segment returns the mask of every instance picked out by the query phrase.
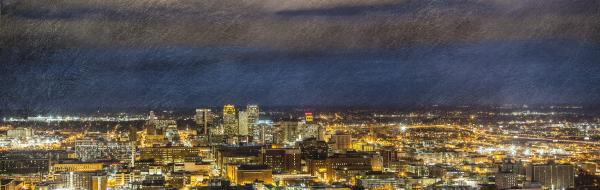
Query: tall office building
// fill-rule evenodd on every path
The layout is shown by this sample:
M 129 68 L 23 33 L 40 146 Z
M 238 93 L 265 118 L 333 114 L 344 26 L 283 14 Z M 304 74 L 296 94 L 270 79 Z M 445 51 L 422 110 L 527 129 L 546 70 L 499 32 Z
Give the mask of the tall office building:
M 248 135 L 249 127 L 249 116 L 247 111 L 240 111 L 238 114 L 238 119 L 239 135 L 247 136 Z
M 248 123 L 251 124 L 256 124 L 258 123 L 259 115 L 259 109 L 258 105 L 247 105 L 246 111 L 248 115 Z
M 204 135 L 208 135 L 209 133 L 209 127 L 212 125 L 213 119 L 212 113 L 210 109 L 204 108 L 202 109 L 196 109 L 195 120 L 199 127 L 199 129 L 202 129 Z
M 237 122 L 238 119 L 236 115 L 236 110 L 234 106 L 230 104 L 228 104 L 224 106 L 223 111 L 223 122 L 224 134 L 228 136 L 235 136 L 239 135 L 238 120 Z
M 389 169 L 390 163 L 395 162 L 397 162 L 399 159 L 397 153 L 398 155 L 398 153 L 397 149 L 393 146 L 383 146 L 379 151 L 379 152 L 382 157 L 383 166 Z
M 260 113 L 258 105 L 247 105 L 246 110 L 247 117 L 247 121 L 248 135 L 249 135 L 254 139 L 258 139 L 258 133 L 256 132 L 260 131 L 258 122 Z
M 564 164 L 557 164 L 552 161 L 546 164 L 542 164 L 530 165 L 527 169 L 527 180 L 530 182 L 539 182 L 543 188 L 552 189 L 567 189 L 574 188 L 575 185 L 574 180 L 575 174 L 575 170 L 572 165 Z
M 264 144 L 273 143 L 273 136 L 274 131 L 273 122 L 270 120 L 260 120 L 256 125 L 256 126 L 250 128 L 249 135 L 252 136 L 252 142 L 260 144 Z
M 299 137 L 300 131 L 298 130 L 300 126 L 300 122 L 293 120 L 287 120 L 285 121 L 281 121 L 277 123 L 277 130 L 274 135 L 275 143 L 293 143 L 302 139 L 299 139 Z

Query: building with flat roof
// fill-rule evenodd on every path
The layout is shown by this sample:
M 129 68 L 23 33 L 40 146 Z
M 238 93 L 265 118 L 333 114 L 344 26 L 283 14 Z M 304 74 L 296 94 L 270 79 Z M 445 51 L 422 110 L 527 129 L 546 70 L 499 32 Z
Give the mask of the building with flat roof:
M 257 182 L 265 184 L 273 184 L 273 178 L 272 169 L 265 165 L 249 165 L 243 164 L 245 165 L 239 165 L 231 166 L 231 172 L 228 171 L 228 177 L 232 183 L 239 185 L 252 184 Z
M 575 179 L 575 170 L 573 165 L 565 164 L 557 164 L 552 161 L 546 164 L 538 164 L 530 165 L 527 169 L 527 181 L 532 182 L 539 182 L 543 188 L 554 189 L 565 189 L 574 188 L 575 186 L 574 177 Z
M 300 149 L 294 148 L 265 148 L 261 150 L 262 159 L 262 163 L 272 168 L 273 172 L 278 173 L 297 173 L 301 172 L 302 167 L 301 160 L 301 153 Z

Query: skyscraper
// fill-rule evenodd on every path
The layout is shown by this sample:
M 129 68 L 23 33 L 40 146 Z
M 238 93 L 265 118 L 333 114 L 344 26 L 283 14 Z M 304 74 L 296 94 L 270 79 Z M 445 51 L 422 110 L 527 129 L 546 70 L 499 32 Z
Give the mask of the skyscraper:
M 239 135 L 247 136 L 248 135 L 249 125 L 249 116 L 247 111 L 240 111 L 238 114 L 239 131 Z
M 235 136 L 239 135 L 238 121 L 237 120 L 236 114 L 236 110 L 234 106 L 230 104 L 228 104 L 224 106 L 223 111 L 223 122 L 224 134 L 228 136 Z
M 248 135 L 252 136 L 253 139 L 257 139 L 259 138 L 258 134 L 259 128 L 258 122 L 259 118 L 259 109 L 258 105 L 247 105 L 246 110 L 247 117 L 247 121 Z
M 258 123 L 259 115 L 259 109 L 258 105 L 247 105 L 246 111 L 248 115 L 248 123 L 251 124 L 256 124 Z
M 273 141 L 274 130 L 273 127 L 273 122 L 270 120 L 261 120 L 260 122 L 259 120 L 255 126 L 250 128 L 251 129 L 249 132 L 252 137 L 252 141 L 255 143 L 262 144 L 272 143 Z
M 212 123 L 213 122 L 212 113 L 210 109 L 202 108 L 204 109 L 196 109 L 195 122 L 199 125 L 199 129 L 202 129 L 204 135 L 209 135 L 208 130 Z
M 298 130 L 300 125 L 300 122 L 296 120 L 284 120 L 286 121 L 281 121 L 277 122 L 276 127 L 277 125 L 277 132 L 274 132 L 276 137 L 274 137 L 276 143 L 293 143 L 300 139 L 299 138 L 300 131 Z

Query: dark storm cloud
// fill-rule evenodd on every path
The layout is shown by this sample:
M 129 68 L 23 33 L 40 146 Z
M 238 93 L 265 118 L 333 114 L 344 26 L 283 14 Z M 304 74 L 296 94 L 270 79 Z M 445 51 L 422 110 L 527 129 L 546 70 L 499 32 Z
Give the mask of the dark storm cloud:
M 600 2 L 580 0 L 505 0 L 411 1 L 374 0 L 368 1 L 332 0 L 328 1 L 294 0 L 202 1 L 186 0 L 7 0 L 0 22 L 0 58 L 1 80 L 0 103 L 4 108 L 42 110 L 99 107 L 216 105 L 231 102 L 241 104 L 251 102 L 269 105 L 364 105 L 467 104 L 551 104 L 555 103 L 594 104 L 600 101 L 599 77 Z
M 20 35 L 27 34 L 26 38 L 37 38 L 56 37 L 52 42 L 72 46 L 107 46 L 116 45 L 127 46 L 163 44 L 208 45 L 229 45 L 311 49 L 328 48 L 386 48 L 421 42 L 442 43 L 455 41 L 556 39 L 600 40 L 599 5 L 598 1 L 531 1 L 492 0 L 486 1 L 465 0 L 453 1 L 364 1 L 311 1 L 305 0 L 279 1 L 265 0 L 243 1 L 174 1 L 142 0 L 138 1 L 92 0 L 69 1 L 65 0 L 51 0 L 45 1 L 21 0 L 12 2 L 5 9 L 3 33 L 8 38 L 19 39 Z
M 381 13 L 401 15 L 408 14 L 412 14 L 425 9 L 442 9 L 449 10 L 454 9 L 467 10 L 470 12 L 477 12 L 481 13 L 485 12 L 490 13 L 497 12 L 496 7 L 484 3 L 472 1 L 460 1 L 413 1 L 398 3 L 377 4 L 371 5 L 351 5 L 331 7 L 321 8 L 306 9 L 288 10 L 284 10 L 277 12 L 277 15 L 294 17 L 305 16 L 365 16 L 369 14 Z

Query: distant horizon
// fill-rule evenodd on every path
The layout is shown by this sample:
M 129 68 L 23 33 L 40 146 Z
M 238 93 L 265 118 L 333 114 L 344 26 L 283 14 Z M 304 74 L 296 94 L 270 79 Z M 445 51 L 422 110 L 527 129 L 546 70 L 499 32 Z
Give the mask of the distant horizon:
M 580 111 L 588 113 L 600 113 L 600 104 L 596 105 L 574 105 L 570 104 L 554 105 L 487 105 L 398 105 L 376 106 L 354 106 L 348 105 L 330 106 L 324 105 L 320 106 L 314 105 L 310 106 L 298 105 L 283 105 L 273 106 L 257 104 L 233 104 L 237 110 L 245 110 L 246 105 L 258 105 L 262 111 L 308 112 L 326 112 L 349 111 L 378 111 L 389 112 L 431 111 L 440 110 L 438 111 L 464 110 L 468 111 L 487 110 L 530 110 L 535 111 L 558 110 L 565 110 Z M 177 107 L 112 107 L 90 108 L 67 110 L 12 110 L 0 109 L 0 116 L 14 116 L 18 115 L 25 116 L 43 116 L 61 114 L 67 115 L 72 114 L 94 114 L 98 113 L 105 114 L 116 114 L 120 113 L 137 114 L 143 114 L 152 111 L 156 112 L 171 111 L 178 113 L 191 113 L 200 108 L 207 108 L 211 109 L 215 112 L 220 112 L 225 104 L 221 105 L 203 106 Z

